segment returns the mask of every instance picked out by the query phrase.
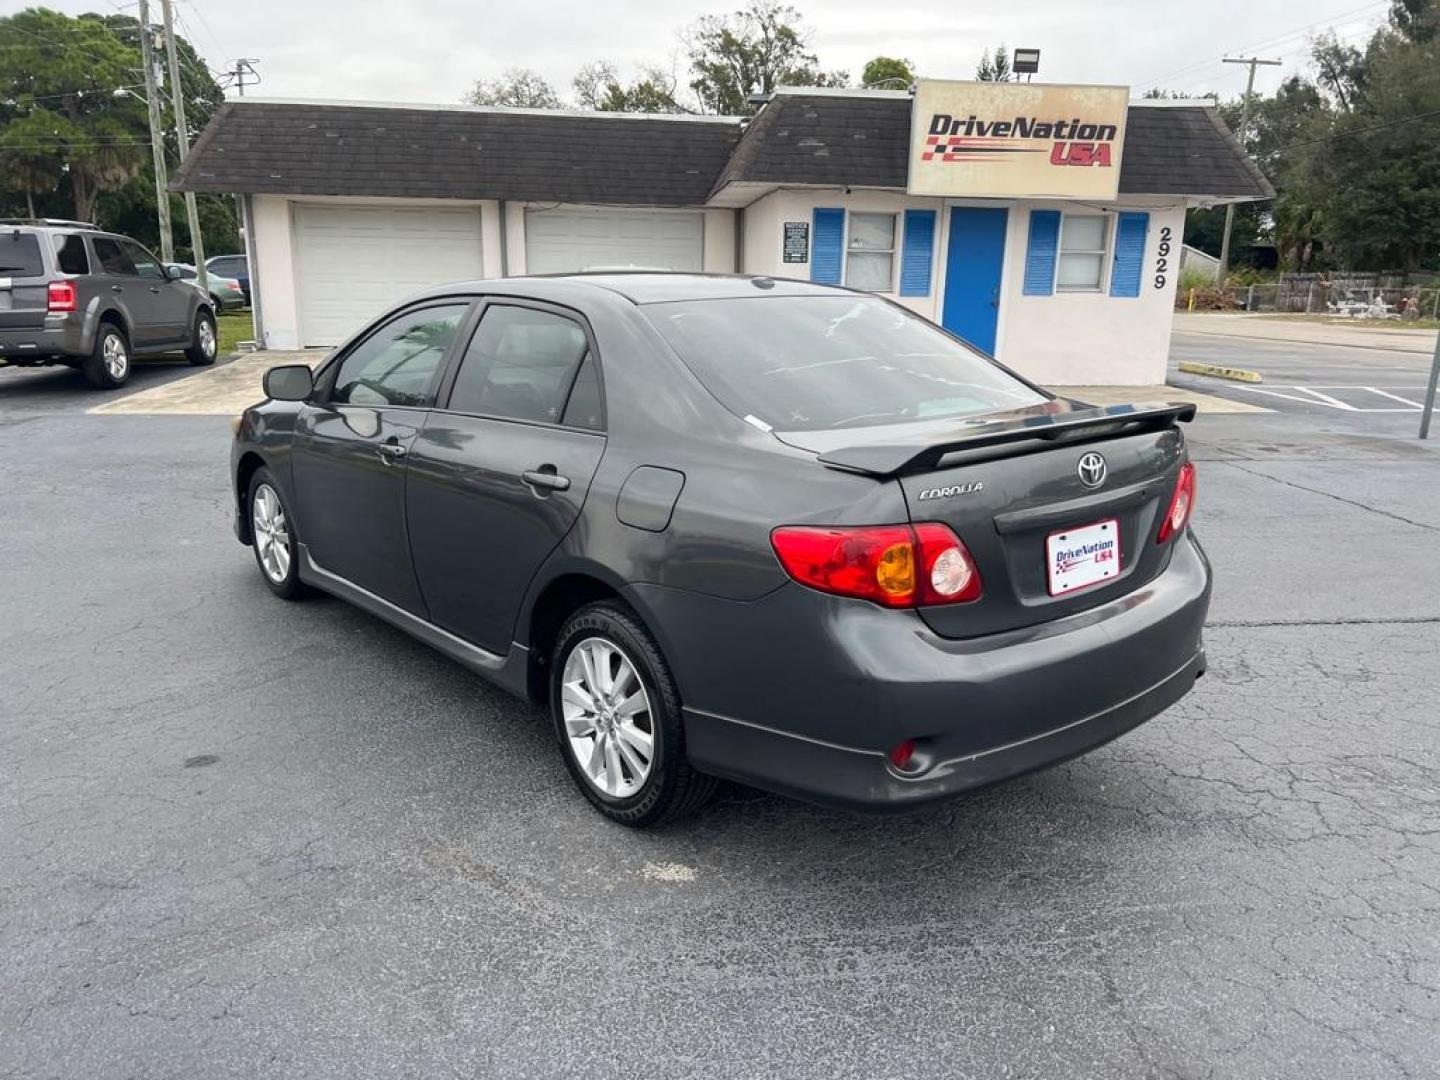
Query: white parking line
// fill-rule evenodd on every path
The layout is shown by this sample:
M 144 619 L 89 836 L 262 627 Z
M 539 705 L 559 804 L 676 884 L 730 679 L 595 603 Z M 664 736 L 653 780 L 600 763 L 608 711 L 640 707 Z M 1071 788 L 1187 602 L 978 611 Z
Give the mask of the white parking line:
M 1320 405 L 1340 411 L 1363 413 L 1409 413 L 1423 411 L 1423 403 L 1391 392 L 1395 390 L 1409 391 L 1414 390 L 1423 391 L 1426 387 L 1406 385 L 1383 387 L 1355 385 L 1306 385 L 1257 387 L 1237 384 L 1229 389 L 1241 390 L 1311 405 Z M 1344 400 L 1334 395 L 1347 392 L 1351 395 L 1373 395 L 1400 403 L 1403 407 L 1389 405 L 1373 407 Z

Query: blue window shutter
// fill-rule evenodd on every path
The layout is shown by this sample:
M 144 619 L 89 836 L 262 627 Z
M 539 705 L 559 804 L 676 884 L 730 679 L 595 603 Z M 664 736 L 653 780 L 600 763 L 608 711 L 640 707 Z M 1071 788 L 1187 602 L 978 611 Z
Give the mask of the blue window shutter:
M 1029 296 L 1049 296 L 1053 294 L 1056 270 L 1061 215 L 1060 211 L 1040 210 L 1031 210 L 1029 235 L 1022 294 Z
M 936 220 L 936 212 L 932 210 L 906 210 L 904 219 L 903 250 L 901 259 L 899 296 L 928 296 L 931 291 L 932 269 Z
M 1118 217 L 1110 296 L 1134 298 L 1140 296 L 1144 256 L 1148 228 L 1149 214 L 1142 212 L 1121 212 Z
M 810 277 L 813 282 L 838 285 L 842 280 L 843 242 L 845 210 L 829 208 L 815 208 L 813 212 L 811 267 Z

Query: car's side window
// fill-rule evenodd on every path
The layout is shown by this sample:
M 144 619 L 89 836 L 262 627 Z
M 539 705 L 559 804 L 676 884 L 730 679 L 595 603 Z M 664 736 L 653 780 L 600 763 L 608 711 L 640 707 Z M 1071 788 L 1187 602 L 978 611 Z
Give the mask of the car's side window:
M 90 272 L 89 261 L 86 251 L 83 237 L 77 234 L 57 234 L 55 238 L 58 268 L 62 273 L 78 275 L 84 275 Z
M 425 406 L 431 403 L 430 392 L 434 375 L 442 362 L 469 306 L 466 302 L 426 307 L 409 311 L 381 327 L 358 345 L 343 359 L 330 398 L 332 402 L 362 405 L 388 405 Z
M 138 275 L 145 278 L 164 280 L 165 276 L 159 261 L 148 251 L 139 244 L 127 241 L 123 245 L 124 250 L 133 264 Z
M 576 377 L 562 420 L 564 425 L 596 431 L 604 430 L 603 411 L 598 372 L 592 354 L 587 353 Z
M 127 253 L 117 241 L 97 236 L 93 241 L 94 253 L 103 273 L 109 275 L 135 276 L 138 272 Z
M 582 367 L 594 374 L 585 330 L 574 320 L 554 313 L 520 306 L 493 305 L 487 309 L 463 357 L 447 406 L 454 411 L 505 418 L 556 424 L 567 422 L 567 405 Z M 592 424 L 579 425 L 599 427 L 598 382 L 593 391 L 597 400 Z

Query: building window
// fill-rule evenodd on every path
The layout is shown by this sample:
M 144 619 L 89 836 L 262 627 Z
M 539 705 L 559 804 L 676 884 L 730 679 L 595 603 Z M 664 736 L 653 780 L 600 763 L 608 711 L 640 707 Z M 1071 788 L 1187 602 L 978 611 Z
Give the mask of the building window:
M 1056 285 L 1058 291 L 1099 291 L 1102 287 L 1109 229 L 1109 223 L 1106 215 L 1086 215 L 1065 213 L 1062 218 Z
M 887 293 L 893 292 L 896 221 L 894 214 L 858 213 L 851 212 L 849 216 L 849 227 L 844 285 L 860 290 Z

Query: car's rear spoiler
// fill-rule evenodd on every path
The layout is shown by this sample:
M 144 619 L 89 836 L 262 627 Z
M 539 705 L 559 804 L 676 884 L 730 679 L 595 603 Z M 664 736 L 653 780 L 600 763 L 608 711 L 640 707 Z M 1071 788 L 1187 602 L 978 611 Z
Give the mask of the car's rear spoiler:
M 817 456 L 820 462 L 835 469 L 877 476 L 890 476 L 934 469 L 947 454 L 1033 440 L 1058 440 L 1100 433 L 1087 430 L 1113 426 L 1117 432 L 1160 429 L 1192 420 L 1196 412 L 1195 404 L 1151 402 L 1073 409 L 1069 411 L 975 420 L 952 434 L 946 434 L 937 441 L 859 445 L 824 451 Z

